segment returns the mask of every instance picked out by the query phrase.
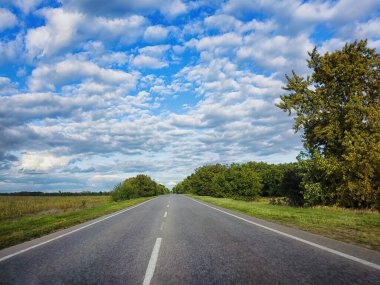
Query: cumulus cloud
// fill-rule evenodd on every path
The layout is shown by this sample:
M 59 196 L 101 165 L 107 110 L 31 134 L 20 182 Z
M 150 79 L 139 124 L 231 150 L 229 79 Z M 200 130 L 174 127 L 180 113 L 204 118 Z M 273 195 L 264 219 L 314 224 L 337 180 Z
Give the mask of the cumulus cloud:
M 290 73 L 292 69 L 303 75 L 306 71 L 306 59 L 308 56 L 308 52 L 313 50 L 314 46 L 309 38 L 304 35 L 300 35 L 296 37 L 282 36 L 278 36 L 270 37 L 256 33 L 252 33 L 244 38 L 245 44 L 237 51 L 236 55 L 238 59 L 252 61 L 259 67 L 264 70 L 269 70 L 278 72 L 279 76 L 283 77 L 285 73 Z
M 308 1 L 293 0 L 277 1 L 273 0 L 269 1 L 252 0 L 230 0 L 223 5 L 223 11 L 227 14 L 235 15 L 244 18 L 253 13 L 260 13 L 264 12 L 267 18 L 274 18 L 279 24 L 279 30 L 293 34 L 302 31 L 312 31 L 315 25 L 322 23 L 327 24 L 332 28 L 340 27 L 344 24 L 350 25 L 351 23 L 366 17 L 375 11 L 380 8 L 379 2 L 375 0 L 365 0 L 360 2 L 360 9 L 357 8 L 357 1 L 351 0 L 330 1 L 330 0 L 312 2 Z
M 154 26 L 152 26 L 148 27 L 144 33 L 144 40 L 148 42 L 153 43 L 164 41 L 167 37 L 169 33 L 169 30 L 166 28 L 162 26 L 158 25 Z
M 46 171 L 67 165 L 71 159 L 70 157 L 61 157 L 63 156 L 58 157 L 52 154 L 44 152 L 37 152 L 39 153 L 33 152 L 35 153 L 23 153 L 21 157 L 20 164 L 20 168 L 25 171 Z
M 355 31 L 355 37 L 359 39 L 370 38 L 380 39 L 380 28 L 379 30 L 380 24 L 380 18 L 374 18 L 364 23 L 360 23 L 356 26 Z
M 10 79 L 6 77 L 0 77 L 0 95 L 2 94 L 6 94 L 17 93 L 18 91 L 16 87 L 17 87 L 15 83 L 12 83 Z
M 207 17 L 204 21 L 208 29 L 214 29 L 218 30 L 222 32 L 233 31 L 240 27 L 242 24 L 242 22 L 229 15 L 225 15 L 221 14 L 222 15 L 215 15 Z
M 169 65 L 165 62 L 163 62 L 158 59 L 157 58 L 145 55 L 139 55 L 135 57 L 132 62 L 133 65 L 139 68 L 143 68 L 160 69 L 168 66 Z
M 13 13 L 6 9 L 2 8 L 0 8 L 0 32 L 6 29 L 14 27 L 17 23 L 17 19 L 15 15 Z
M 56 64 L 46 65 L 42 65 L 33 70 L 31 77 L 28 80 L 28 84 L 31 91 L 53 90 L 65 84 L 74 83 L 84 80 L 87 80 L 99 82 L 106 84 L 110 84 L 123 85 L 127 91 L 135 87 L 135 78 L 130 74 L 120 70 L 108 69 L 102 68 L 93 63 L 89 62 L 70 60 L 65 60 Z
M 35 10 L 43 1 L 44 0 L 11 0 L 13 1 L 9 1 L 14 5 L 20 9 L 21 9 L 24 14 L 27 14 Z
M 124 44 L 133 44 L 143 33 L 147 23 L 144 17 L 135 15 L 123 18 L 110 19 L 101 17 L 93 17 L 85 15 L 75 11 L 68 11 L 61 8 L 53 9 L 44 8 L 37 13 L 46 19 L 46 25 L 36 28 L 28 30 L 26 37 L 26 46 L 30 58 L 50 56 L 63 51 L 78 48 L 82 42 L 90 38 L 94 38 L 104 42 L 111 41 L 115 41 Z
M 9 63 L 18 64 L 19 64 L 25 59 L 23 47 L 24 45 L 23 40 L 23 36 L 20 34 L 18 34 L 15 39 L 7 40 L 1 40 L 0 38 L 0 66 L 4 65 L 8 65 Z

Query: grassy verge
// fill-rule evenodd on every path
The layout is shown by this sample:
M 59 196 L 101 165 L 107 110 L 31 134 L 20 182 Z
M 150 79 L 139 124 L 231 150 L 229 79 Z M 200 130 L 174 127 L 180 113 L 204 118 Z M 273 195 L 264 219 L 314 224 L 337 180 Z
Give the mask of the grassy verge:
M 262 199 L 258 201 L 252 202 L 239 201 L 225 198 L 216 198 L 205 196 L 199 196 L 189 195 L 192 197 L 221 207 L 233 210 L 259 218 L 292 227 L 297 228 L 338 240 L 355 244 L 380 251 L 380 214 L 377 212 L 353 210 L 335 207 L 323 207 L 303 208 L 272 205 L 268 204 L 268 199 Z
M 118 202 L 111 202 L 109 196 L 107 199 L 92 206 L 87 208 L 69 208 L 64 212 L 56 213 L 52 214 L 46 211 L 12 218 L 8 218 L 0 222 L 0 249 L 2 249 L 38 237 L 93 219 L 134 205 L 152 198 L 150 197 L 139 198 Z M 76 197 L 79 201 L 80 205 L 83 205 L 83 197 Z M 55 199 L 59 199 L 62 197 L 55 197 Z

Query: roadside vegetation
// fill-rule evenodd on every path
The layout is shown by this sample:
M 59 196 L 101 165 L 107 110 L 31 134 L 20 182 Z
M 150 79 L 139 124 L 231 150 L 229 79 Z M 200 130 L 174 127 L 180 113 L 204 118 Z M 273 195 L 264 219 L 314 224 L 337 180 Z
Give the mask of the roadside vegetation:
M 150 199 L 150 197 L 137 198 L 119 202 L 112 202 L 110 196 L 102 196 L 50 197 L 29 197 L 25 196 L 21 197 L 14 196 L 10 197 L 6 196 L 0 196 L 0 249 L 14 245 L 35 238 L 102 216 L 134 205 Z
M 332 238 L 361 245 L 380 250 L 380 64 L 380 56 L 375 49 L 367 48 L 367 40 L 346 44 L 342 49 L 322 55 L 315 49 L 309 55 L 308 66 L 311 70 L 311 76 L 304 78 L 293 72 L 291 76 L 286 75 L 287 83 L 283 90 L 288 91 L 276 105 L 294 118 L 294 132 L 302 131 L 304 149 L 297 158 L 297 162 L 286 164 L 270 164 L 259 162 L 225 165 L 205 165 L 197 169 L 173 188 L 173 192 L 195 195 L 196 198 L 219 206 L 238 211 L 257 217 L 306 230 Z
M 285 197 L 285 199 L 272 199 L 273 204 L 308 207 L 320 206 L 336 206 L 357 209 L 367 209 L 380 210 L 380 56 L 375 50 L 367 47 L 367 41 L 355 41 L 334 52 L 322 55 L 315 49 L 309 55 L 308 65 L 311 70 L 311 76 L 304 78 L 293 72 L 292 76 L 286 75 L 287 83 L 284 89 L 289 93 L 282 96 L 277 106 L 294 117 L 294 131 L 301 131 L 305 149 L 297 158 L 297 163 L 275 165 L 266 163 L 250 162 L 242 164 L 222 165 L 208 165 L 201 167 L 174 187 L 173 192 L 246 200 L 255 200 L 258 196 Z
M 110 202 L 110 197 L 108 196 L 51 196 L 0 196 L 0 221 L 3 222 L 5 221 L 36 214 L 50 214 L 67 212 L 72 211 L 76 211 L 105 204 Z
M 274 222 L 280 224 L 304 230 L 338 240 L 358 245 L 377 250 L 380 250 L 380 213 L 369 210 L 356 210 L 344 208 L 327 206 L 303 207 L 277 206 L 269 204 L 270 198 L 260 198 L 256 201 L 243 201 L 226 198 L 217 198 L 206 196 L 201 196 L 189 195 L 192 197 L 218 206 L 236 211 L 252 216 Z
M 140 174 L 135 177 L 129 178 L 118 184 L 114 188 L 111 192 L 111 196 L 113 201 L 120 201 L 140 197 L 147 197 L 160 195 L 169 193 L 170 191 L 163 185 L 156 182 L 146 175 Z

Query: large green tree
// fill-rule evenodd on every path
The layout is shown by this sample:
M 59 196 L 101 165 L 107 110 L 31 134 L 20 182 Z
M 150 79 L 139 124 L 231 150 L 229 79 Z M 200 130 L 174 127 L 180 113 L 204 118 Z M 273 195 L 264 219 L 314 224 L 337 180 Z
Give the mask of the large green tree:
M 282 101 L 277 106 L 290 114 L 294 113 L 294 127 L 296 131 L 303 130 L 303 136 L 304 144 L 320 171 L 324 173 L 322 181 L 306 181 L 305 189 L 306 193 L 309 185 L 314 185 L 309 189 L 317 187 L 321 193 L 328 193 L 330 200 L 334 200 L 345 206 L 356 207 L 380 206 L 380 79 L 380 57 L 375 50 L 367 47 L 367 40 L 346 44 L 342 49 L 322 55 L 315 49 L 309 55 L 308 66 L 312 71 L 311 76 L 304 78 L 293 72 L 292 76 L 286 75 L 287 83 L 285 89 L 291 93 L 280 97 Z
M 169 193 L 169 190 L 163 185 L 159 184 L 146 175 L 140 174 L 136 176 L 129 178 L 118 184 L 114 188 L 111 192 L 111 196 L 114 201 L 124 200 L 129 199 L 140 197 L 146 197 L 164 194 Z

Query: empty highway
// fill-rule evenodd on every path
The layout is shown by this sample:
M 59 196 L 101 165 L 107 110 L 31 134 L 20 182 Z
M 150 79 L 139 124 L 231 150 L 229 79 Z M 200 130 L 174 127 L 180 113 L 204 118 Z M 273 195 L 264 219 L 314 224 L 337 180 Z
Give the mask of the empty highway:
M 295 230 L 278 227 L 257 220 L 196 201 L 182 195 L 168 195 L 155 198 L 125 211 L 101 218 L 0 252 L 0 284 L 247 284 L 380 284 L 379 253 L 332 241 Z

